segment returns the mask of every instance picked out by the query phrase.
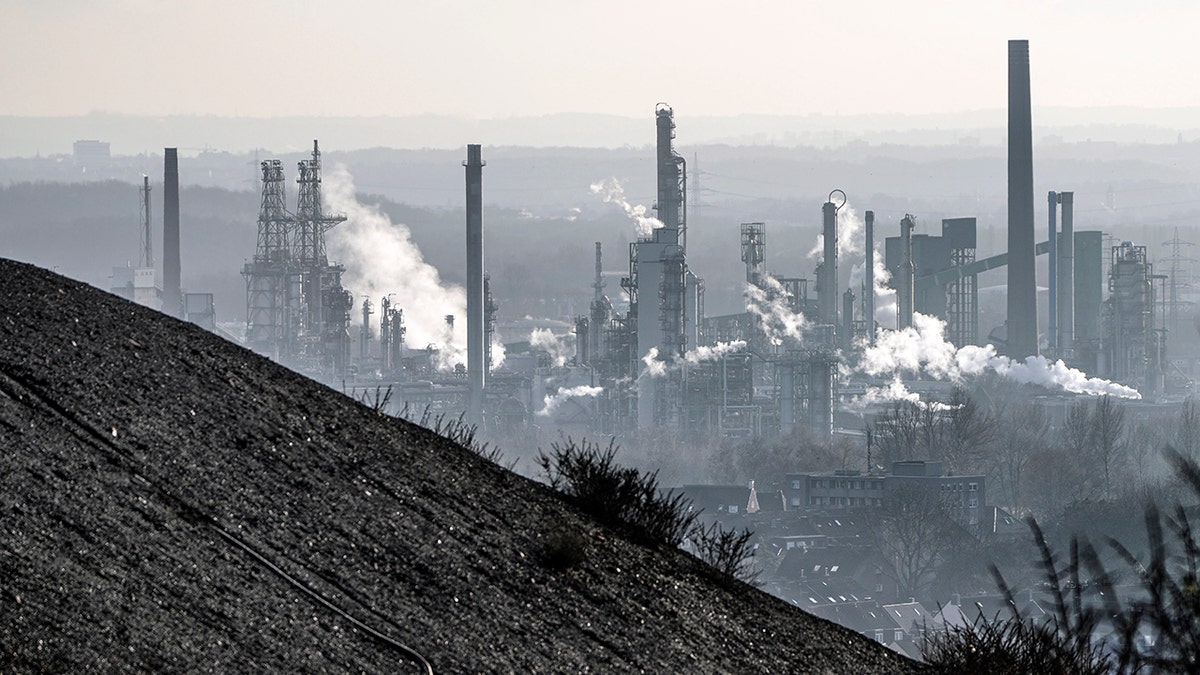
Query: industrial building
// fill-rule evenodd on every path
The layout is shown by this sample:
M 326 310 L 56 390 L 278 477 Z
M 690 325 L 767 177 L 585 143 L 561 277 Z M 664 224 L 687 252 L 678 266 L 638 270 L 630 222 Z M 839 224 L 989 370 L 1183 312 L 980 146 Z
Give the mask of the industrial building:
M 785 482 L 784 494 L 788 508 L 799 509 L 814 507 L 829 511 L 887 507 L 890 499 L 911 498 L 918 494 L 926 494 L 947 508 L 962 524 L 972 526 L 979 524 L 986 502 L 986 476 L 979 474 L 961 475 L 947 474 L 941 462 L 933 461 L 911 460 L 892 462 L 891 472 L 874 471 L 866 473 L 854 470 L 841 470 L 832 472 L 787 474 Z
M 262 182 L 257 244 L 253 259 L 244 266 L 242 273 L 247 285 L 247 343 L 249 347 L 294 367 L 318 374 L 347 373 L 350 363 L 349 328 L 352 295 L 341 286 L 342 266 L 330 263 L 326 254 L 325 233 L 345 220 L 345 216 L 325 213 L 322 206 L 320 150 L 314 139 L 311 158 L 298 163 L 298 202 L 295 211 L 287 210 L 285 180 L 282 164 L 278 159 L 261 162 Z

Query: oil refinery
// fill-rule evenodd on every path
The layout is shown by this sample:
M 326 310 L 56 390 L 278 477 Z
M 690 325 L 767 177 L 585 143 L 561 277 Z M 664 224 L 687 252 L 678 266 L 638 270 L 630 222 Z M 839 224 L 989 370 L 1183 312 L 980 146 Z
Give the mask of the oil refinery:
M 544 317 L 573 327 L 524 344 L 502 343 L 497 335 L 498 308 L 485 257 L 483 146 L 467 144 L 464 162 L 465 290 L 447 307 L 429 307 L 429 299 L 389 288 L 375 295 L 343 281 L 348 266 L 330 259 L 325 235 L 347 221 L 347 215 L 327 212 L 318 142 L 295 169 L 295 207 L 288 205 L 289 179 L 281 159 L 261 160 L 257 244 L 245 267 L 245 346 L 357 397 L 387 389 L 395 406 L 465 417 L 488 438 L 547 432 L 623 438 L 773 438 L 804 430 L 819 439 L 862 430 L 866 416 L 891 401 L 947 391 L 935 385 L 989 372 L 1068 395 L 1110 394 L 1152 402 L 1187 395 L 1191 380 L 1171 371 L 1166 352 L 1167 275 L 1156 273 L 1145 246 L 1127 240 L 1107 244 L 1101 230 L 1075 228 L 1073 191 L 1049 191 L 1046 234 L 1036 235 L 1028 41 L 1008 43 L 1008 250 L 978 258 L 976 216 L 968 213 L 930 223 L 910 214 L 890 223 L 849 206 L 855 187 L 831 185 L 819 212 L 820 237 L 810 259 L 770 259 L 766 221 L 720 224 L 745 269 L 742 312 L 707 315 L 703 271 L 689 262 L 689 168 L 675 141 L 687 128 L 665 102 L 653 108 L 655 200 L 651 210 L 633 209 L 640 230 L 621 257 L 619 284 L 605 280 L 604 260 L 614 256 L 598 242 L 578 242 L 594 250 L 595 272 L 578 284 L 592 289 L 590 307 L 574 316 Z M 163 290 L 153 289 L 153 253 L 146 235 L 141 267 L 123 273 L 113 289 L 189 318 L 192 297 L 179 289 L 178 156 L 168 148 L 164 176 Z M 1005 316 L 989 322 L 982 308 L 980 274 L 1006 267 Z M 441 335 L 415 338 L 410 330 L 416 310 L 440 316 Z M 1037 256 L 1047 256 L 1046 289 L 1039 298 Z M 142 189 L 145 232 L 149 233 L 149 180 Z M 358 269 L 356 279 L 371 277 L 375 270 Z M 1048 324 L 1039 327 L 1039 300 Z

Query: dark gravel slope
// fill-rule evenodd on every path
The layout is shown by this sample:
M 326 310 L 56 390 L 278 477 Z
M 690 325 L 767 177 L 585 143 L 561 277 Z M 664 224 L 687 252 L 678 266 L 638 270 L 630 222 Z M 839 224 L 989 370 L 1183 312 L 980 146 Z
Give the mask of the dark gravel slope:
M 407 644 L 428 658 L 436 672 L 909 672 L 918 666 L 855 634 L 799 611 L 749 587 L 725 588 L 685 553 L 639 547 L 593 523 L 539 484 L 516 476 L 415 425 L 378 416 L 364 406 L 210 334 L 41 269 L 0 259 L 0 671 L 137 671 L 418 672 L 415 660 L 388 640 Z M 559 528 L 576 529 L 591 540 L 584 563 L 565 573 L 539 563 L 543 540 Z

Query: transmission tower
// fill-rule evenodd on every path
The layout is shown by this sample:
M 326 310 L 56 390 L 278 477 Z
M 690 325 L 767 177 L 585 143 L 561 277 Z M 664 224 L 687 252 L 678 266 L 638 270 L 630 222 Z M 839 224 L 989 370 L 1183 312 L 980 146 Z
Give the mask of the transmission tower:
M 1177 326 L 1181 309 L 1188 309 L 1193 303 L 1189 300 L 1180 299 L 1180 293 L 1190 294 L 1191 263 L 1197 262 L 1195 259 L 1184 255 L 1185 247 L 1193 247 L 1197 244 L 1180 240 L 1178 230 L 1176 226 L 1173 239 L 1162 244 L 1171 247 L 1171 255 L 1164 261 L 1170 264 L 1170 276 L 1168 284 L 1167 317 L 1172 327 Z

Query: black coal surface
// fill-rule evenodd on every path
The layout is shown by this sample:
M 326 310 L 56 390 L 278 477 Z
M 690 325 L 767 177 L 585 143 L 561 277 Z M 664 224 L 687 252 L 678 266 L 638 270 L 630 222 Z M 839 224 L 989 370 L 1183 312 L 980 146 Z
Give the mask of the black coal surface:
M 642 548 L 590 520 L 543 486 L 505 470 L 421 427 L 379 415 L 366 406 L 195 327 L 38 268 L 0 259 L 0 671 L 303 672 L 421 672 L 405 645 L 427 658 L 435 672 L 909 672 L 919 667 L 866 639 L 743 585 L 722 585 L 697 561 L 679 551 Z M 541 563 L 544 541 L 563 528 L 583 534 L 589 543 L 583 562 L 563 572 Z

